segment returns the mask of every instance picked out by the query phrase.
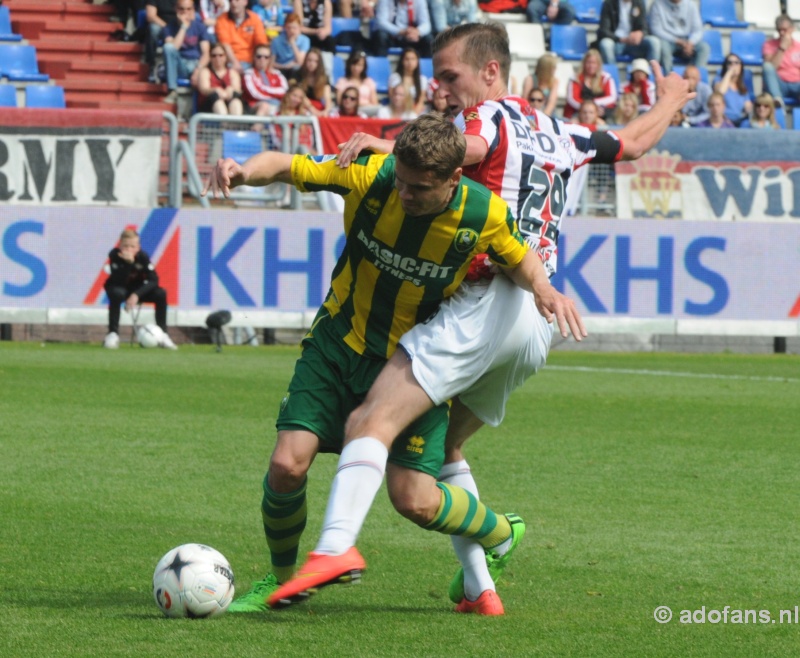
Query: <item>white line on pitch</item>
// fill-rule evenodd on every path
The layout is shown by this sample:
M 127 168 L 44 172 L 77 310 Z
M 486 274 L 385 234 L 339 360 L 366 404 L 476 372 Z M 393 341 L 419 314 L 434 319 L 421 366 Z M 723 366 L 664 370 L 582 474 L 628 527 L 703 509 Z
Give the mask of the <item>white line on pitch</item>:
M 545 365 L 544 370 L 553 370 L 602 373 L 623 374 L 675 377 L 710 379 L 733 380 L 800 383 L 800 379 L 784 377 L 710 374 L 672 371 L 647 370 L 577 366 Z

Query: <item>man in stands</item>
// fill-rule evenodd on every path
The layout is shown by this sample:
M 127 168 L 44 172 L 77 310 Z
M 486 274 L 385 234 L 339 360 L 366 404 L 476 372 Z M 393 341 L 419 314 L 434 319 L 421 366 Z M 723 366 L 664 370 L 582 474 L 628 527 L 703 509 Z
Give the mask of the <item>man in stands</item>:
M 230 11 L 220 16 L 217 20 L 215 29 L 218 42 L 224 47 L 233 68 L 241 75 L 252 66 L 256 47 L 260 45 L 266 45 L 268 41 L 263 23 L 255 13 L 247 9 L 247 0 L 230 0 Z
M 389 47 L 412 48 L 423 58 L 430 58 L 432 53 L 432 28 L 427 0 L 378 0 L 376 11 L 375 28 L 372 34 L 373 41 L 374 55 L 379 56 L 387 56 Z
M 779 37 L 765 41 L 762 51 L 763 55 L 763 77 L 764 87 L 773 97 L 777 103 L 781 103 L 783 98 L 790 98 L 800 102 L 800 42 L 795 41 L 792 34 L 794 29 L 793 20 L 787 15 L 783 14 L 776 19 L 776 29 Z
M 210 58 L 210 50 L 206 27 L 196 16 L 193 0 L 177 0 L 177 19 L 164 27 L 164 54 L 168 95 L 164 102 L 173 103 L 177 100 L 177 82 L 179 78 L 190 78 L 193 87 L 196 87 L 201 68 L 208 65 Z
M 155 69 L 156 50 L 161 39 L 163 29 L 171 22 L 177 20 L 176 5 L 176 0 L 147 0 L 145 7 L 147 27 L 145 35 L 145 60 L 150 68 L 149 82 L 159 82 Z

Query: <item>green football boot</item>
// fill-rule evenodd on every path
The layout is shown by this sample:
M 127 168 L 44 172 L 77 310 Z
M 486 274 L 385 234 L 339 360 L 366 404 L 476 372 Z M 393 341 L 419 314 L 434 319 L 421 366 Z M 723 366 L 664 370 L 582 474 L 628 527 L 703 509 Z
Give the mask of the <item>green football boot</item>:
M 490 575 L 494 583 L 497 583 L 515 550 L 520 543 L 525 534 L 526 528 L 523 520 L 516 514 L 510 513 L 505 515 L 511 526 L 511 543 L 508 549 L 502 556 L 498 555 L 491 550 L 486 550 L 486 560 Z M 464 588 L 464 577 L 463 568 L 459 567 L 449 586 L 449 599 L 458 605 L 465 597 Z
M 227 610 L 228 612 L 235 613 L 264 612 L 270 609 L 267 603 L 269 596 L 281 586 L 274 575 L 270 573 L 263 579 L 253 583 L 251 589 L 240 597 L 231 602 Z

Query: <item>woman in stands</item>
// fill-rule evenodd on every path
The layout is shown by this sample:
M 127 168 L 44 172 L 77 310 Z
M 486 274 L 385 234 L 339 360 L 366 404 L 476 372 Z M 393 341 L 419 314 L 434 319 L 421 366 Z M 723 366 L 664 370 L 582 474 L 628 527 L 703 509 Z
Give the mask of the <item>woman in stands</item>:
M 244 91 L 244 99 L 247 105 L 248 112 L 257 116 L 270 116 L 277 112 L 289 86 L 288 82 L 281 72 L 274 67 L 274 59 L 270 45 L 260 45 L 255 48 L 253 66 L 245 72 L 243 85 Z
M 377 90 L 375 81 L 368 76 L 366 53 L 358 51 L 352 51 L 345 64 L 345 75 L 338 79 L 335 84 L 337 102 L 341 108 L 342 95 L 346 89 L 353 86 L 357 89 L 359 96 L 359 106 L 374 106 L 378 104 Z
M 407 121 L 415 119 L 418 115 L 414 108 L 413 103 L 405 86 L 401 83 L 390 88 L 389 97 L 389 104 L 385 106 L 381 106 L 377 111 L 376 118 L 381 119 L 391 119 Z
M 360 110 L 360 97 L 358 87 L 351 86 L 344 89 L 340 97 L 340 101 L 338 107 L 332 109 L 329 116 L 334 117 L 350 117 L 367 118 L 366 114 Z
M 312 106 L 301 85 L 291 84 L 280 102 L 280 106 L 277 113 L 278 116 L 312 116 Z M 301 123 L 296 125 L 289 123 L 290 127 L 297 130 L 297 143 L 288 145 L 292 151 L 316 154 L 313 126 L 309 123 Z M 283 129 L 281 125 L 275 124 L 273 136 L 278 150 L 285 150 L 283 143 Z M 298 146 L 303 148 L 297 151 Z
M 564 117 L 568 119 L 578 112 L 584 100 L 593 100 L 597 106 L 600 117 L 610 116 L 616 105 L 618 97 L 618 92 L 616 84 L 610 74 L 604 70 L 600 52 L 595 49 L 589 49 L 584 55 L 577 75 L 570 79 L 568 89 Z
M 751 117 L 743 121 L 740 127 L 745 128 L 768 129 L 778 130 L 780 127 L 775 115 L 775 103 L 773 97 L 768 93 L 763 93 L 756 97 Z
M 425 92 L 428 86 L 428 78 L 421 74 L 419 56 L 413 48 L 404 48 L 398 61 L 396 71 L 389 76 L 388 85 L 390 90 L 402 84 L 406 91 L 406 95 L 412 103 L 412 110 L 418 115 L 424 111 L 426 101 Z
M 323 63 L 321 50 L 317 48 L 311 48 L 307 54 L 303 64 L 300 69 L 296 82 L 302 87 L 311 104 L 312 112 L 317 116 L 327 116 L 332 106 L 331 88 L 328 76 Z
M 521 97 L 526 98 L 530 98 L 531 93 L 534 88 L 538 88 L 544 95 L 544 106 L 535 108 L 549 115 L 554 115 L 558 100 L 558 86 L 559 82 L 555 75 L 558 61 L 556 56 L 549 54 L 544 54 L 537 61 L 533 75 L 529 75 L 524 79 Z
M 656 90 L 654 82 L 650 79 L 651 71 L 649 63 L 644 58 L 637 58 L 632 63 L 629 79 L 628 83 L 623 86 L 622 93 L 632 93 L 637 97 L 639 110 L 641 112 L 646 112 L 656 103 Z
M 744 71 L 741 58 L 731 52 L 725 59 L 721 71 L 715 79 L 713 85 L 714 91 L 723 95 L 725 103 L 725 115 L 735 126 L 739 126 L 750 114 L 754 108 L 745 82 Z
M 616 126 L 623 126 L 628 124 L 640 114 L 639 107 L 639 99 L 637 95 L 630 92 L 626 92 L 621 95 L 611 123 Z
M 226 51 L 221 45 L 216 44 L 210 48 L 210 64 L 201 70 L 198 78 L 197 89 L 199 94 L 198 105 L 198 112 L 210 112 L 223 115 L 243 115 L 241 79 L 238 72 L 230 68 Z
M 713 92 L 708 101 L 709 118 L 706 120 L 695 125 L 699 128 L 710 128 L 719 129 L 736 127 L 729 118 L 725 115 L 725 101 L 723 95 L 718 92 Z

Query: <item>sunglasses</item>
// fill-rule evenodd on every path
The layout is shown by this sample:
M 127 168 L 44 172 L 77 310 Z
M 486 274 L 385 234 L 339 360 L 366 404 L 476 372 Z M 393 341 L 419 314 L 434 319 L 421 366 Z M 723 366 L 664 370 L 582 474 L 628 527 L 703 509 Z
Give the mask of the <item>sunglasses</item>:
M 756 107 L 772 108 L 772 105 L 771 105 L 764 103 L 756 103 L 755 106 Z
M 532 103 L 540 102 L 544 102 L 544 98 L 542 97 L 531 97 L 530 99 L 529 97 L 529 102 L 534 102 Z
M 355 96 L 346 95 L 342 97 L 343 99 L 344 100 L 357 101 L 359 97 Z
M 258 54 L 254 57 L 257 59 L 269 59 L 272 57 L 271 53 L 269 54 Z

